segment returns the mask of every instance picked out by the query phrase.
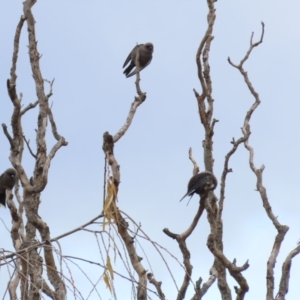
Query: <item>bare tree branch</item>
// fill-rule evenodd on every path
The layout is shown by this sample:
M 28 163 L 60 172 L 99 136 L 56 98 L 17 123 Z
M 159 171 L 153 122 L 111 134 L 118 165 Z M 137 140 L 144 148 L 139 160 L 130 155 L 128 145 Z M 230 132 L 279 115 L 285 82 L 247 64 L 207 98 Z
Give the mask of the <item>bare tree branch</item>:
M 31 155 L 36 159 L 37 158 L 36 155 L 35 155 L 30 147 L 29 142 L 31 141 L 28 140 L 27 142 L 25 135 L 23 135 L 23 138 Z
M 176 256 L 175 256 L 166 249 L 156 242 L 152 241 L 151 239 L 141 227 L 140 226 L 139 231 L 142 232 L 142 235 L 140 235 L 136 233 L 135 235 L 141 238 L 145 239 L 151 243 L 155 249 L 159 254 L 165 265 L 168 270 L 169 273 L 173 280 L 175 287 L 178 289 L 174 276 L 171 271 L 170 267 L 167 262 L 160 250 L 161 249 L 162 249 L 168 253 L 173 259 L 175 259 L 178 264 L 184 269 L 184 267 L 180 261 L 178 260 Z M 123 211 L 119 211 L 136 226 L 138 226 L 138 225 L 128 214 Z M 128 227 L 128 229 L 132 234 L 133 232 Z
M 19 43 L 21 31 L 25 20 L 25 16 L 21 16 L 20 20 L 17 26 L 14 39 L 14 44 L 12 61 L 12 65 L 10 73 L 11 77 L 11 85 L 14 86 L 16 82 L 17 75 L 16 74 L 16 68 L 18 56 L 19 48 Z
M 254 174 L 256 175 L 257 181 L 256 185 L 259 192 L 267 215 L 277 230 L 277 234 L 274 243 L 267 265 L 267 300 L 274 300 L 274 270 L 276 261 L 281 245 L 289 227 L 280 223 L 275 215 L 273 214 L 271 206 L 269 202 L 266 190 L 262 182 L 262 175 L 264 168 L 264 164 L 260 168 L 256 168 L 254 162 L 254 149 L 250 146 L 249 137 L 251 133 L 250 128 L 250 119 L 252 114 L 261 102 L 258 94 L 249 80 L 247 72 L 244 70 L 243 65 L 246 62 L 254 48 L 263 42 L 264 32 L 264 24 L 262 21 L 262 33 L 259 41 L 253 44 L 253 32 L 251 35 L 250 42 L 250 46 L 245 56 L 238 65 L 231 62 L 230 57 L 227 61 L 241 73 L 248 88 L 255 100 L 249 111 L 247 112 L 242 129 L 244 137 L 244 143 L 245 147 L 249 152 L 249 165 Z M 288 283 L 289 279 L 291 258 L 298 254 L 300 251 L 298 247 L 289 254 L 283 266 L 283 270 L 280 283 L 280 288 L 278 293 L 279 299 L 284 299 L 288 291 Z
M 193 176 L 197 175 L 198 174 L 200 170 L 198 165 L 196 161 L 193 157 L 192 150 L 191 146 L 189 149 L 189 158 L 191 161 L 193 165 Z
M 150 283 L 154 285 L 158 293 L 159 297 L 161 300 L 165 300 L 166 299 L 164 293 L 162 291 L 161 287 L 162 283 L 161 281 L 157 281 L 154 277 L 152 273 L 148 273 L 147 276 L 148 279 Z
M 33 103 L 31 103 L 27 105 L 23 110 L 22 108 L 20 115 L 21 113 L 21 117 L 23 115 L 29 110 L 34 108 L 38 105 L 39 101 L 37 100 Z
M 299 245 L 289 253 L 284 262 L 282 268 L 282 274 L 279 286 L 279 289 L 276 299 L 281 300 L 285 300 L 285 296 L 286 296 L 288 292 L 290 273 L 291 267 L 293 258 L 300 253 L 300 245 Z
M 205 131 L 205 138 L 202 144 L 204 151 L 204 158 L 205 170 L 213 172 L 213 166 L 214 162 L 213 153 L 213 143 L 214 127 L 218 120 L 212 118 L 213 114 L 214 102 L 212 95 L 212 82 L 210 74 L 209 55 L 211 42 L 214 38 L 212 34 L 216 17 L 214 5 L 215 0 L 207 0 L 208 12 L 207 20 L 208 24 L 206 31 L 197 51 L 196 60 L 198 71 L 198 76 L 202 89 L 202 93 L 200 96 L 194 88 L 194 93 L 197 99 L 198 106 L 201 123 L 202 123 Z M 204 204 L 206 209 L 213 210 L 212 217 L 210 220 L 211 230 L 215 240 L 216 248 L 223 252 L 223 244 L 222 240 L 223 232 L 222 218 L 217 218 L 218 214 L 218 207 L 216 203 L 216 198 L 211 192 L 210 195 Z M 219 290 L 222 296 L 222 299 L 231 300 L 231 292 L 227 282 L 225 268 L 216 256 L 212 268 L 217 271 L 218 277 L 218 284 Z M 207 109 L 206 106 L 205 99 L 207 102 Z
M 210 288 L 217 278 L 218 274 L 216 270 L 212 267 L 210 271 L 210 276 L 208 280 L 202 285 L 202 287 L 201 289 L 202 279 L 200 276 L 199 280 L 196 281 L 195 295 L 190 299 L 193 300 L 201 300 L 208 290 Z

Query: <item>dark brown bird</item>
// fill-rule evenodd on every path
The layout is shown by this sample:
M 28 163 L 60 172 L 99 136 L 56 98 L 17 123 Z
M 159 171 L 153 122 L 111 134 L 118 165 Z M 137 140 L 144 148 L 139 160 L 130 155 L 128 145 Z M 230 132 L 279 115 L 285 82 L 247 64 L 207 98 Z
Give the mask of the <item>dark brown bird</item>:
M 0 204 L 3 204 L 1 205 L 6 206 L 6 189 L 12 189 L 14 186 L 16 181 L 17 175 L 15 169 L 9 168 L 0 176 Z
M 132 76 L 136 74 L 137 73 L 137 69 L 135 64 L 136 60 L 137 50 L 139 50 L 139 57 L 140 71 L 144 69 L 145 67 L 149 65 L 152 59 L 152 55 L 154 50 L 154 47 L 152 43 L 144 43 L 146 44 L 142 44 L 135 46 L 128 56 L 123 65 L 123 68 L 130 62 L 129 66 L 125 69 L 123 73 L 125 74 L 127 78 Z M 131 69 L 135 68 L 133 71 Z
M 215 176 L 210 172 L 209 171 L 205 171 L 198 174 L 194 176 L 189 180 L 187 193 L 182 197 L 180 201 L 181 201 L 187 196 L 193 197 L 194 193 L 201 195 L 200 196 L 204 194 L 208 191 L 213 190 L 217 187 L 217 180 Z

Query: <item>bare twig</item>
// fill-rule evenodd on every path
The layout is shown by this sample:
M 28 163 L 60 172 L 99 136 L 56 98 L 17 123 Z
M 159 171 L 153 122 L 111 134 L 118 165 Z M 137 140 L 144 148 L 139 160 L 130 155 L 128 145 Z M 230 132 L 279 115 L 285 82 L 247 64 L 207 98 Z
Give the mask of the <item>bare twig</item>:
M 249 266 L 248 261 L 245 262 L 243 266 L 239 267 L 235 266 L 235 261 L 231 263 L 225 256 L 222 251 L 218 250 L 215 244 L 215 239 L 214 237 L 211 233 L 208 238 L 207 245 L 210 250 L 214 255 L 216 257 L 217 257 L 228 270 L 232 277 L 239 283 L 240 287 L 241 288 L 236 288 L 237 296 L 237 300 L 243 300 L 247 291 L 248 293 L 249 287 L 246 280 L 242 274 L 242 272 L 246 270 Z
M 2 125 L 3 131 L 8 140 L 10 144 L 12 150 L 14 147 L 14 145 L 13 140 L 9 133 L 8 133 L 6 124 L 3 123 Z
M 215 281 L 218 275 L 217 271 L 212 267 L 210 271 L 210 275 L 209 279 L 201 286 L 202 280 L 201 276 L 196 282 L 195 295 L 190 299 L 193 300 L 201 300 L 202 298 Z
M 22 108 L 20 115 L 21 113 L 21 117 L 23 115 L 29 110 L 36 107 L 38 105 L 39 101 L 37 100 L 33 103 L 31 103 L 27 105 L 23 110 Z
M 30 140 L 27 141 L 25 135 L 23 135 L 23 138 L 31 155 L 36 159 L 36 155 L 33 153 L 32 149 L 31 149 L 29 144 Z
M 19 48 L 19 43 L 21 31 L 25 20 L 25 16 L 21 16 L 20 20 L 17 26 L 14 39 L 14 45 L 12 61 L 12 65 L 10 73 L 11 77 L 11 84 L 14 85 L 15 85 L 17 76 L 16 73 L 16 69 L 18 56 Z
M 39 101 L 37 100 L 33 103 L 29 103 L 25 108 L 21 110 L 21 116 L 23 115 L 29 110 L 36 107 L 38 105 Z M 44 79 L 44 81 L 48 82 L 50 86 L 50 90 L 48 94 L 47 95 L 48 100 L 53 94 L 52 90 L 54 81 L 54 79 L 51 81 Z
M 177 285 L 173 274 L 169 266 L 160 249 L 162 249 L 168 253 L 173 259 L 175 259 L 178 264 L 184 269 L 184 267 L 177 257 L 175 256 L 166 249 L 156 242 L 152 241 L 145 231 L 142 230 L 142 228 L 140 228 L 140 233 L 141 231 L 143 235 L 137 235 L 141 238 L 145 239 L 150 242 L 159 254 L 167 269 L 178 291 L 178 287 Z M 126 216 L 126 218 L 130 219 L 131 222 L 136 226 L 137 226 L 137 224 L 128 214 L 123 211 L 120 211 L 121 214 Z M 131 232 L 132 232 L 129 228 L 127 229 Z
M 242 137 L 237 140 L 236 142 L 234 138 L 233 138 L 231 142 L 232 146 L 231 150 L 226 154 L 224 161 L 224 165 L 221 177 L 220 188 L 221 186 L 220 193 L 218 216 L 217 217 L 219 221 L 221 221 L 225 197 L 225 190 L 227 174 L 233 171 L 231 170 L 233 169 L 229 168 L 229 163 L 231 156 L 235 153 L 238 148 L 240 144 L 244 143 L 245 139 L 245 137 Z
M 95 217 L 89 221 L 80 226 L 75 228 L 56 237 L 50 239 L 51 242 L 53 242 L 72 234 L 81 230 L 90 225 L 95 224 L 95 220 L 96 221 L 104 216 L 103 215 L 101 212 L 101 214 Z M 23 248 L 22 250 L 3 256 L 0 256 L 0 261 L 9 259 L 19 255 L 27 251 L 31 251 L 31 247 L 27 248 Z M 44 242 L 40 242 L 42 243 L 37 243 L 33 246 L 36 247 L 40 247 L 44 245 Z M 11 193 L 8 189 L 8 197 L 12 197 L 11 194 Z M 1 267 L 1 263 L 0 265 Z
M 166 299 L 164 293 L 162 291 L 161 287 L 162 283 L 161 281 L 157 281 L 154 277 L 152 273 L 148 273 L 147 276 L 148 279 L 150 283 L 154 285 L 158 293 L 159 297 L 161 300 L 165 300 Z
M 196 161 L 193 157 L 192 149 L 190 146 L 189 151 L 189 158 L 191 161 L 193 165 L 193 176 L 197 175 L 198 174 L 200 170 L 198 165 Z
M 258 46 L 263 42 L 264 33 L 264 29 L 265 25 L 262 21 L 261 23 L 262 27 L 262 31 L 261 35 L 260 40 L 254 43 L 253 44 L 253 40 L 254 32 L 251 33 L 250 42 L 250 46 L 246 54 L 243 59 L 242 59 L 238 65 L 235 64 L 231 62 L 230 58 L 228 56 L 228 62 L 234 67 L 240 70 L 240 73 L 242 69 L 243 71 L 243 65 L 249 57 L 253 49 Z M 250 89 L 251 93 L 255 90 Z M 249 83 L 247 83 L 247 84 L 249 88 Z

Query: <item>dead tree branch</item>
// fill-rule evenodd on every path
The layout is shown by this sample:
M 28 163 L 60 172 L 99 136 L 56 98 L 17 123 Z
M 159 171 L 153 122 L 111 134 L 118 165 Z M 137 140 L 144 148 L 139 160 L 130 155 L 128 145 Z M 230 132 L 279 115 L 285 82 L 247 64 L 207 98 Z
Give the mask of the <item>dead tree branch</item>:
M 281 279 L 279 285 L 279 290 L 277 294 L 276 299 L 281 300 L 285 300 L 285 298 L 288 292 L 289 283 L 290 273 L 292 263 L 292 259 L 297 255 L 299 254 L 300 250 L 300 245 L 299 245 L 289 253 L 284 262 L 282 268 L 282 274 Z
M 193 300 L 201 300 L 202 298 L 215 281 L 218 275 L 216 270 L 212 267 L 210 271 L 210 276 L 208 280 L 201 286 L 202 282 L 202 278 L 200 276 L 199 280 L 196 281 L 195 295 L 190 299 Z
M 214 162 L 213 153 L 213 144 L 214 126 L 219 121 L 213 118 L 214 100 L 212 96 L 212 82 L 210 74 L 209 56 L 211 44 L 214 37 L 212 35 L 216 17 L 214 4 L 215 0 L 207 0 L 208 12 L 207 20 L 208 26 L 197 51 L 196 57 L 196 61 L 198 72 L 198 76 L 202 90 L 201 96 L 194 88 L 194 93 L 197 100 L 200 119 L 204 129 L 205 134 L 205 138 L 202 143 L 203 149 L 205 170 L 213 172 L 213 166 Z M 223 226 L 221 218 L 217 219 L 218 211 L 218 206 L 216 203 L 216 198 L 211 192 L 204 204 L 206 209 L 212 210 L 211 216 L 214 216 L 210 219 L 211 231 L 215 240 L 215 244 L 218 250 L 223 251 L 223 243 L 222 239 L 223 233 Z M 231 300 L 231 292 L 227 282 L 225 268 L 220 260 L 216 256 L 212 268 L 218 273 L 218 284 L 219 290 L 222 296 L 222 299 Z
M 189 148 L 189 158 L 191 161 L 193 165 L 193 176 L 197 175 L 199 173 L 200 169 L 196 161 L 193 157 L 192 148 Z
M 163 300 L 165 300 L 166 299 L 164 293 L 162 291 L 161 287 L 162 283 L 161 281 L 157 281 L 154 277 L 152 273 L 148 273 L 147 276 L 148 279 L 150 283 L 154 285 L 156 289 L 160 299 Z
M 249 57 L 253 49 L 263 42 L 264 32 L 264 24 L 262 21 L 262 31 L 260 39 L 258 42 L 253 43 L 253 32 L 251 35 L 250 42 L 250 46 L 246 54 L 239 64 L 237 65 L 231 62 L 230 58 L 228 58 L 228 62 L 235 68 L 239 70 L 249 90 L 254 97 L 255 101 L 246 115 L 242 129 L 242 132 L 244 136 L 244 145 L 249 153 L 249 166 L 255 175 L 257 180 L 256 185 L 261 198 L 267 215 L 272 222 L 277 231 L 277 233 L 270 256 L 268 260 L 267 267 L 266 286 L 267 284 L 267 300 L 274 300 L 274 269 L 281 245 L 287 232 L 289 227 L 280 223 L 273 212 L 268 198 L 266 189 L 262 182 L 262 174 L 265 167 L 263 164 L 260 168 L 256 168 L 254 162 L 254 150 L 248 141 L 251 133 L 250 126 L 250 121 L 252 114 L 261 102 L 259 95 L 255 90 L 249 79 L 247 72 L 244 70 L 243 65 Z M 284 299 L 288 291 L 288 285 L 290 273 L 291 259 L 300 252 L 299 246 L 290 253 L 283 265 L 281 278 L 280 282 L 279 291 L 277 295 L 280 299 Z
M 37 158 L 35 154 L 33 152 L 29 144 L 30 143 L 29 139 L 28 142 L 26 138 L 23 134 L 23 138 L 31 155 L 36 159 Z

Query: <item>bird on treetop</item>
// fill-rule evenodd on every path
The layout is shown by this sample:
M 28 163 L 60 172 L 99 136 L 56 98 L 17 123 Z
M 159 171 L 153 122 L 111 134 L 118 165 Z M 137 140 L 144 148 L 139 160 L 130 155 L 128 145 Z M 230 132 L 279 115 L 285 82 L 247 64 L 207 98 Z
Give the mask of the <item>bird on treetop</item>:
M 127 78 L 132 76 L 136 74 L 137 72 L 136 63 L 136 59 L 137 51 L 139 51 L 139 71 L 143 70 L 145 67 L 149 65 L 152 59 L 152 55 L 154 50 L 154 47 L 152 43 L 149 42 L 144 44 L 140 44 L 134 47 L 128 56 L 123 65 L 123 68 L 130 62 L 129 66 L 125 69 L 123 73 L 125 74 Z M 131 69 L 135 68 L 133 71 Z
M 209 191 L 214 190 L 217 186 L 217 181 L 216 177 L 212 173 L 208 171 L 205 171 L 193 176 L 189 181 L 187 189 L 187 193 L 182 197 L 180 201 L 181 201 L 187 196 L 193 197 L 194 193 L 201 195 L 199 196 L 203 195 Z

